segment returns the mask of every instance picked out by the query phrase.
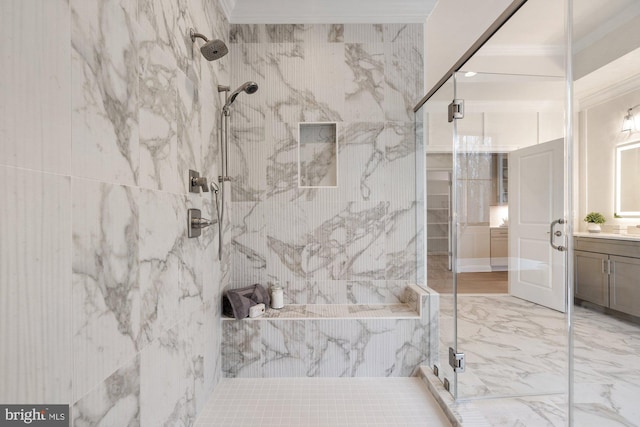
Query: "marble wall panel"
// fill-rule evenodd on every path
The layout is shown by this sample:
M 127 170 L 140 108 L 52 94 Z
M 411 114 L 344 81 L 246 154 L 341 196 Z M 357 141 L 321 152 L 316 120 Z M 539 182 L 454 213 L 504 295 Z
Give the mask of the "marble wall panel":
M 337 292 L 343 300 L 348 281 L 415 281 L 416 257 L 416 226 L 407 219 L 415 210 L 415 151 L 413 115 L 408 113 L 408 105 L 417 102 L 422 92 L 413 89 L 422 85 L 422 25 L 242 25 L 230 26 L 232 68 L 240 71 L 231 77 L 233 88 L 250 79 L 258 82 L 260 89 L 254 96 L 241 95 L 231 114 L 235 135 L 231 168 L 236 168 L 231 205 L 247 202 L 273 205 L 271 209 L 252 208 L 265 224 L 263 230 L 242 236 L 246 216 L 234 216 L 234 241 L 239 243 L 234 258 L 234 286 L 269 282 L 274 276 L 296 289 L 291 292 L 292 302 L 319 301 L 329 296 L 316 288 L 318 282 L 331 289 L 329 282 L 334 281 L 345 288 Z M 298 188 L 298 123 L 317 121 L 336 121 L 338 130 L 338 188 L 316 189 Z M 363 299 L 394 299 L 395 292 L 387 290 L 381 294 L 376 291 Z M 256 256 L 265 262 L 259 271 L 254 268 Z M 262 238 L 267 239 L 267 247 L 258 240 Z M 246 270 L 256 273 L 246 278 Z
M 66 403 L 72 405 L 75 425 L 190 425 L 220 378 L 220 295 L 229 279 L 229 255 L 217 260 L 217 228 L 206 229 L 198 240 L 186 238 L 186 209 L 199 207 L 207 218 L 216 216 L 211 194 L 187 195 L 187 169 L 199 169 L 206 177 L 217 177 L 220 162 L 217 115 L 223 102 L 216 85 L 229 83 L 229 57 L 212 63 L 204 59 L 187 33 L 192 26 L 210 37 L 228 40 L 228 23 L 218 1 L 126 0 L 7 0 L 0 5 L 1 56 L 7 63 L 0 76 L 7 89 L 0 101 L 0 132 L 3 142 L 0 152 L 0 191 L 6 203 L 0 209 L 1 301 L 0 337 L 10 346 L 0 356 L 0 400 L 21 403 Z M 169 384 L 172 390 L 164 391 L 157 385 Z
M 51 1 L 28 0 L 24 1 L 4 1 L 0 3 L 0 36 L 3 42 L 0 46 L 0 56 L 4 64 L 0 68 L 0 80 L 2 84 L 2 95 L 0 99 L 0 164 L 60 174 L 69 174 L 71 170 L 71 143 L 70 139 L 71 115 L 71 69 L 69 59 L 71 55 L 69 2 L 61 0 Z
M 71 4 L 72 87 L 72 153 L 73 173 L 78 176 L 129 185 L 137 185 L 139 181 L 138 71 L 137 26 L 137 0 L 102 0 L 95 2 L 72 0 Z
M 72 409 L 73 427 L 89 427 L 99 425 L 114 425 L 126 427 L 133 427 L 140 426 L 140 358 L 137 354 L 131 362 L 124 365 L 113 373 L 102 383 L 74 404 Z
M 139 80 L 139 123 L 140 153 L 140 185 L 152 189 L 178 192 L 184 188 L 177 166 L 178 158 L 176 114 L 177 63 L 172 46 L 173 38 L 170 34 L 174 29 L 172 25 L 176 22 L 176 10 L 166 2 L 161 3 L 144 0 L 139 2 L 139 42 L 138 46 Z
M 423 293 L 416 302 L 422 304 L 421 319 L 330 319 L 324 320 L 310 319 L 288 320 L 223 320 L 224 337 L 222 359 L 224 377 L 368 377 L 411 376 L 417 367 L 429 362 L 430 352 L 431 315 L 428 295 Z
M 111 373 L 131 359 L 138 350 L 137 343 L 140 327 L 139 246 L 139 219 L 138 190 L 127 187 L 74 178 L 73 183 L 73 210 L 84 214 L 75 218 L 73 225 L 73 308 L 74 397 L 77 401 Z
M 71 318 L 71 186 L 70 178 L 38 172 L 2 166 L 0 170 L 0 266 L 0 340 L 3 344 L 0 354 L 0 401 L 20 403 L 46 402 L 64 404 L 70 402 L 72 381 Z

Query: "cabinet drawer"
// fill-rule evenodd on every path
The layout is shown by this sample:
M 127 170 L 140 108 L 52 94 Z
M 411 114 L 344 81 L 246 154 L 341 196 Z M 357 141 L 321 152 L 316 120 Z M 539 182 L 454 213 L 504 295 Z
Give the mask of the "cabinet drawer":
M 640 258 L 640 242 L 611 239 L 582 237 L 574 237 L 575 249 L 576 250 L 601 253 L 613 255 L 624 256 L 634 258 Z

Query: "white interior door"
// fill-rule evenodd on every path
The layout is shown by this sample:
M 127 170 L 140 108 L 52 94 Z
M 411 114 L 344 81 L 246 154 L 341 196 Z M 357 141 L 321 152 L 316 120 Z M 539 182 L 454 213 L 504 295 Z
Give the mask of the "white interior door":
M 559 139 L 510 152 L 509 158 L 509 215 L 510 219 L 509 240 L 509 291 L 512 295 L 562 312 L 566 312 L 566 292 L 564 280 L 565 253 L 550 247 L 550 226 L 553 221 L 563 217 L 564 205 L 564 139 Z M 565 244 L 564 228 L 560 225 L 553 230 L 561 230 L 563 235 L 559 237 L 553 236 L 556 244 Z

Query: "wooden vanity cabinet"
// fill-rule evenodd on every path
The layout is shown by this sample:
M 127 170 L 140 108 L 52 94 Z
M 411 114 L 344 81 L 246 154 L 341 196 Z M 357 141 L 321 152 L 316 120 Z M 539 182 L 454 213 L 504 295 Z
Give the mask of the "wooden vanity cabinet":
M 599 238 L 576 237 L 575 242 L 574 262 L 575 270 L 575 294 L 576 298 L 632 315 L 640 316 L 640 242 Z

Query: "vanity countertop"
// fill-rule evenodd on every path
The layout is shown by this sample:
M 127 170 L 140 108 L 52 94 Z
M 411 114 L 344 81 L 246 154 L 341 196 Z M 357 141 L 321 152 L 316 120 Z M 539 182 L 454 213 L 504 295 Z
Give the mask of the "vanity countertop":
M 616 233 L 602 233 L 579 232 L 575 232 L 574 235 L 576 237 L 583 237 L 605 239 L 610 239 L 632 241 L 640 241 L 640 234 Z

